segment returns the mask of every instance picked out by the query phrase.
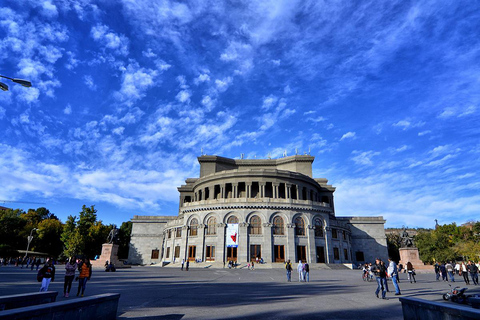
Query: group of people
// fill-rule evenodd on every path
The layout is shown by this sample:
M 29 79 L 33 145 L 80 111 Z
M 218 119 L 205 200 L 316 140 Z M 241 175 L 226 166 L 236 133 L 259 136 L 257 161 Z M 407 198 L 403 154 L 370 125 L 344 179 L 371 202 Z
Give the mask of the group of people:
M 480 263 L 474 263 L 473 261 L 469 261 L 466 263 L 462 261 L 454 263 L 455 262 L 449 261 L 451 262 L 435 263 L 434 268 L 435 268 L 436 280 L 439 281 L 441 276 L 443 281 L 449 282 L 447 281 L 455 282 L 455 275 L 462 276 L 465 283 L 468 285 L 470 284 L 469 274 L 472 281 L 473 285 L 478 285 L 478 275 L 480 267 Z
M 15 265 L 15 267 L 19 267 L 19 265 L 22 269 L 26 264 L 26 268 L 30 267 L 32 271 L 36 266 L 36 270 L 38 270 L 42 260 L 41 258 L 33 257 L 18 257 L 16 258 L 1 258 L 0 261 L 0 265 L 5 265 L 3 266 L 11 265 Z
M 65 270 L 66 268 L 64 283 L 64 291 L 63 296 L 68 298 L 71 288 L 73 281 L 75 278 L 78 269 L 78 275 L 75 279 L 79 281 L 79 284 L 77 292 L 77 296 L 81 295 L 83 298 L 87 282 L 91 278 L 92 272 L 92 266 L 88 258 L 78 259 L 72 257 L 65 263 Z M 48 259 L 45 265 L 39 271 L 37 277 L 38 281 L 41 281 L 41 285 L 40 292 L 44 291 L 48 291 L 49 284 L 55 279 L 55 267 L 53 263 L 53 259 Z
M 299 282 L 309 282 L 309 265 L 307 262 L 303 263 L 302 264 L 302 260 L 299 260 L 299 262 L 297 266 L 297 270 L 299 278 Z M 287 280 L 289 282 L 291 282 L 291 276 L 293 269 L 292 265 L 291 260 L 287 260 L 285 264 Z
M 399 273 L 401 270 L 394 261 L 390 257 L 388 260 L 389 264 L 386 266 L 385 262 L 378 258 L 377 258 L 374 265 L 371 266 L 371 271 L 374 275 L 377 283 L 377 288 L 375 292 L 376 297 L 380 299 L 379 295 L 381 291 L 381 298 L 386 300 L 386 293 L 389 292 L 387 278 L 391 278 L 395 289 L 395 295 L 401 295 L 399 284 L 400 280 L 399 277 Z M 415 276 L 414 270 L 412 265 L 409 261 L 407 264 L 407 269 L 411 283 L 412 276 L 415 281 L 414 274 Z

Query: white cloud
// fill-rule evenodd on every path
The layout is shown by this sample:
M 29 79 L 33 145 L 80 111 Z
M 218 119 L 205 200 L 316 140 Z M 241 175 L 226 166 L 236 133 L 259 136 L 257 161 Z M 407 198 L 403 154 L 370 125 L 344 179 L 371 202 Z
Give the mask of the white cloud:
M 361 152 L 356 150 L 351 153 L 355 156 L 353 156 L 352 159 L 356 164 L 369 166 L 373 165 L 372 158 L 381 154 L 378 152 L 371 151 Z
M 88 75 L 84 75 L 84 82 L 89 89 L 93 91 L 96 91 L 97 89 L 97 87 L 92 77 L 93 76 Z
M 393 124 L 394 127 L 399 127 L 403 129 L 403 130 L 407 130 L 411 128 L 415 128 L 424 126 L 426 124 L 423 121 L 413 122 L 409 119 L 404 119 L 406 120 L 401 120 Z
M 191 94 L 190 91 L 186 90 L 183 90 L 179 92 L 176 97 L 177 100 L 182 103 L 189 103 L 190 101 Z
M 63 113 L 67 115 L 70 115 L 72 112 L 72 108 L 70 104 L 66 104 L 68 105 L 64 108 Z
M 196 78 L 194 79 L 194 83 L 197 85 L 204 82 L 208 82 L 210 81 L 210 77 L 209 74 L 205 73 L 202 74 L 201 74 Z
M 128 105 L 131 105 L 138 100 L 142 99 L 145 95 L 147 90 L 156 85 L 155 81 L 158 75 L 158 71 L 139 67 L 137 64 L 129 64 L 123 73 L 122 77 L 122 81 L 120 90 L 113 95 L 120 101 L 124 102 Z
M 123 35 L 118 35 L 109 29 L 106 25 L 101 25 L 99 24 L 91 28 L 91 35 L 93 39 L 100 43 L 106 48 L 112 50 L 114 53 L 125 56 L 129 54 L 129 41 L 127 37 Z
M 346 133 L 341 137 L 340 141 L 342 141 L 346 139 L 354 139 L 356 135 L 356 133 L 354 132 L 348 132 Z
M 57 17 L 58 14 L 57 7 L 49 1 L 44 1 L 42 5 L 42 12 L 45 16 L 49 18 L 53 18 Z
M 264 110 L 268 110 L 271 108 L 277 103 L 278 99 L 277 97 L 273 95 L 268 95 L 270 96 L 264 97 L 262 107 L 260 107 Z
M 233 81 L 234 80 L 230 77 L 228 77 L 221 80 L 220 79 L 216 79 L 215 82 L 216 87 L 219 92 L 225 92 L 232 83 Z

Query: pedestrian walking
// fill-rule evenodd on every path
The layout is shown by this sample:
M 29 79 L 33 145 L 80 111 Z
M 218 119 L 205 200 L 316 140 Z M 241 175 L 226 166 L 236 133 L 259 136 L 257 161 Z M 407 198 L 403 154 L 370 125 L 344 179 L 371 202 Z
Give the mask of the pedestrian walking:
M 439 281 L 440 275 L 440 266 L 437 261 L 434 265 L 434 268 L 436 276 L 436 281 Z
M 377 284 L 377 288 L 375 292 L 376 297 L 379 298 L 379 294 L 381 290 L 382 293 L 382 299 L 386 299 L 386 291 L 385 287 L 386 279 L 386 270 L 384 264 L 382 264 L 380 259 L 378 257 L 375 264 L 372 269 L 376 278 Z
M 299 282 L 300 282 L 304 281 L 303 274 L 303 267 L 302 260 L 299 260 L 298 267 L 297 265 L 297 269 L 299 276 Z
M 465 282 L 468 286 L 470 283 L 467 268 L 466 264 L 462 261 L 460 264 L 460 266 L 459 275 L 463 276 Z
M 416 283 L 415 275 L 416 275 L 413 265 L 412 266 L 411 262 L 407 262 L 407 269 L 406 267 L 408 274 L 408 278 L 410 282 L 411 284 L 413 278 L 413 282 Z
M 39 257 L 36 261 L 36 270 L 37 272 L 41 263 L 41 259 Z
M 186 271 L 190 270 L 189 269 L 189 260 L 187 260 L 186 263 Z
M 293 270 L 292 265 L 290 260 L 287 261 L 285 266 L 286 270 L 287 281 L 290 282 L 291 282 L 291 278 L 292 268 Z
M 75 257 L 71 257 L 67 262 L 65 265 L 66 273 L 65 271 L 64 288 L 64 292 L 63 296 L 68 298 L 71 288 L 73 280 L 75 276 L 75 272 L 77 268 L 76 260 Z
M 454 267 L 452 263 L 452 261 L 451 261 L 445 265 L 445 268 L 447 272 L 451 282 L 455 282 L 454 275 Z
M 251 266 L 251 270 L 254 270 L 255 269 L 254 265 L 254 261 L 252 261 Z
M 77 296 L 81 295 L 83 298 L 86 287 L 87 281 L 90 280 L 92 273 L 92 266 L 89 259 L 84 257 L 78 266 L 79 273 L 80 273 L 78 278 L 79 284 L 77 292 Z
M 398 273 L 398 269 L 396 263 L 390 258 L 387 260 L 389 261 L 389 265 L 387 271 L 388 276 L 392 278 L 392 280 L 395 290 L 395 295 L 401 295 L 401 292 L 398 283 L 397 277 Z
M 51 260 L 49 258 L 46 263 L 45 265 L 39 272 L 42 278 L 42 282 L 40 290 L 40 292 L 43 292 L 48 291 L 48 288 L 51 281 L 54 281 L 55 275 L 55 268 L 53 265 Z
M 184 267 L 185 260 L 183 259 L 182 258 L 181 265 L 181 271 L 183 271 Z
M 440 264 L 439 269 L 440 267 L 440 271 L 442 278 L 442 280 L 448 282 L 448 280 L 446 268 L 446 264 L 445 263 L 441 263 L 443 264 Z
M 385 288 L 387 292 L 390 292 L 388 286 L 388 282 L 386 278 L 385 281 Z M 384 261 L 381 261 L 382 266 L 385 268 L 386 275 L 388 275 L 387 272 L 387 266 L 386 266 Z
M 306 261 L 303 267 L 304 271 L 304 278 L 305 282 L 309 282 L 309 265 Z
M 478 274 L 479 268 L 471 261 L 469 261 L 468 264 L 467 268 L 469 272 L 472 279 L 472 281 L 474 285 L 478 285 Z

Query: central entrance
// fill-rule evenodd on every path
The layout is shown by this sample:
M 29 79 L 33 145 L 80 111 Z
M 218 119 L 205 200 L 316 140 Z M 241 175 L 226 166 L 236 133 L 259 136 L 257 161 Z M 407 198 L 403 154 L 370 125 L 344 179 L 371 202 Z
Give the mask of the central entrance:
M 285 262 L 285 252 L 284 245 L 274 245 L 274 261 L 277 262 Z
M 261 259 L 261 246 L 259 245 L 250 245 L 250 261 L 257 261 Z
M 188 260 L 191 261 L 195 261 L 196 257 L 196 246 L 189 246 L 188 249 Z
M 237 261 L 237 247 L 227 247 L 227 261 Z

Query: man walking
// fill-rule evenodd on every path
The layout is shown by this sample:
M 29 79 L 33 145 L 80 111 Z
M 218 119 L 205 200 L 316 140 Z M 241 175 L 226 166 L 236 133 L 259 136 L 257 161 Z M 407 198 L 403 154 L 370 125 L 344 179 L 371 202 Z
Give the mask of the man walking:
M 387 271 L 388 274 L 392 279 L 393 284 L 395 288 L 395 295 L 401 295 L 400 289 L 398 284 L 397 279 L 398 271 L 396 263 L 390 258 L 387 260 L 389 261 L 389 265 Z
M 453 266 L 451 261 L 445 265 L 445 268 L 447 272 L 449 277 L 450 277 L 451 282 L 455 282 L 454 275 L 454 266 Z
M 304 271 L 304 278 L 305 282 L 309 282 L 309 265 L 306 261 L 303 267 Z
M 470 275 L 472 279 L 474 285 L 478 285 L 478 267 L 471 261 L 469 261 L 468 264 L 467 268 Z
M 381 261 L 378 257 L 375 264 L 373 268 L 373 271 L 375 275 L 377 283 L 377 288 L 375 292 L 376 297 L 379 298 L 379 292 L 382 291 L 382 299 L 386 299 L 386 291 L 385 287 L 386 277 L 386 273 L 385 266 L 381 264 Z
M 285 267 L 286 267 L 286 271 L 287 281 L 290 282 L 291 282 L 291 278 L 292 268 L 291 262 L 292 261 L 288 260 Z
M 434 265 L 434 268 L 436 276 L 436 281 L 439 281 L 440 275 L 440 267 L 437 261 Z

